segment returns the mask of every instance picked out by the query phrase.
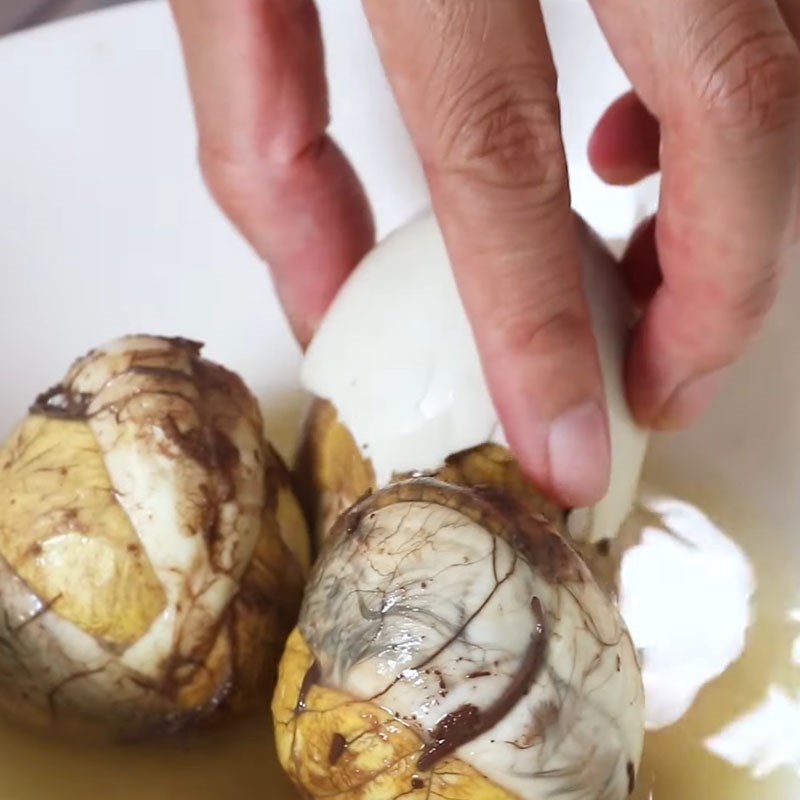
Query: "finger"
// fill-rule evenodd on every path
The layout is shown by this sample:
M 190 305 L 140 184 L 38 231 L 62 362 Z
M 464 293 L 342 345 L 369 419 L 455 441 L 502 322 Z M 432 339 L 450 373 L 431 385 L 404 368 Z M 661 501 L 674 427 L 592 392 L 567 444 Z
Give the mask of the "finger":
M 800 44 L 800 0 L 778 0 L 779 7 L 789 29 L 797 42 Z M 800 202 L 798 202 L 795 212 L 794 227 L 792 233 L 792 239 L 795 243 L 800 240 Z
M 325 132 L 328 122 L 327 95 L 318 15 L 311 0 L 239 0 L 225 4 L 214 0 L 171 0 L 181 37 L 198 124 L 200 159 L 207 182 L 217 201 L 270 266 L 279 294 L 299 341 L 306 343 L 342 281 L 373 243 L 372 219 L 361 187 L 346 159 Z
M 636 229 L 630 239 L 622 260 L 621 267 L 624 280 L 634 301 L 640 306 L 644 306 L 650 302 L 661 285 L 662 279 L 655 238 L 656 222 L 655 217 L 648 217 Z
M 677 4 L 651 0 L 593 0 L 618 56 L 648 106 L 661 122 L 662 190 L 655 237 L 663 282 L 643 318 L 630 348 L 628 384 L 630 401 L 641 421 L 664 427 L 685 426 L 708 402 L 720 371 L 741 354 L 758 329 L 776 294 L 781 256 L 788 243 L 800 179 L 800 52 L 774 0 L 686 0 Z
M 602 179 L 611 185 L 631 185 L 659 171 L 660 130 L 658 121 L 647 109 L 634 92 L 622 96 L 610 106 L 597 125 L 589 143 L 589 157 L 593 168 Z
M 402 111 L 424 161 L 435 209 L 441 223 L 465 306 L 471 319 L 487 376 L 508 440 L 526 470 L 541 487 L 570 505 L 584 505 L 599 499 L 608 484 L 609 450 L 605 405 L 595 346 L 582 289 L 555 87 L 555 74 L 539 8 L 529 0 L 442 0 L 365 0 L 365 6 Z
M 800 0 L 777 0 L 784 18 L 790 30 L 796 39 L 800 39 Z

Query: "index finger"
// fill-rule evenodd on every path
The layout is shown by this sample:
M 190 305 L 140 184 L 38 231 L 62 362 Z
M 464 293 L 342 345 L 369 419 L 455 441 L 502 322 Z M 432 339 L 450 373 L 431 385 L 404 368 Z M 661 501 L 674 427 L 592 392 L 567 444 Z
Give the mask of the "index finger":
M 596 347 L 582 290 L 576 232 L 570 208 L 566 162 L 562 143 L 554 67 L 539 6 L 530 0 L 439 0 L 365 0 L 364 4 L 404 117 L 420 152 L 463 300 L 474 330 L 487 378 L 507 437 L 523 467 L 540 487 L 570 505 L 588 505 L 601 498 L 607 485 L 610 459 L 605 405 Z
M 320 25 L 313 0 L 234 0 L 170 0 L 183 45 L 198 125 L 200 157 L 205 177 L 217 201 L 258 252 L 269 264 L 280 296 L 298 340 L 306 344 L 343 280 L 374 242 L 371 215 L 357 176 L 327 133 L 328 106 Z

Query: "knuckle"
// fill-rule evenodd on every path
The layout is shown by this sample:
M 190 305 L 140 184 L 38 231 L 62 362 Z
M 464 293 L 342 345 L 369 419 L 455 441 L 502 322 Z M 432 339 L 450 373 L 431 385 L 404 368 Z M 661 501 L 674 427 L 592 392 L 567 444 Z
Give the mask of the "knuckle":
M 585 316 L 577 310 L 557 304 L 543 303 L 534 308 L 525 305 L 498 312 L 493 320 L 499 346 L 499 352 L 537 356 L 575 352 L 575 343 L 584 340 L 587 324 Z
M 745 286 L 739 297 L 731 302 L 731 312 L 733 323 L 740 326 L 748 334 L 758 328 L 777 298 L 781 276 L 776 264 L 771 264 L 760 271 L 758 275 Z
M 224 144 L 210 144 L 201 142 L 198 153 L 198 157 L 202 176 L 211 194 L 223 209 L 231 213 L 243 203 L 249 193 L 248 183 L 245 179 L 247 170 L 244 159 L 239 151 Z
M 425 162 L 435 170 L 466 175 L 486 184 L 504 188 L 536 188 L 546 196 L 564 192 L 567 181 L 567 168 L 560 130 L 560 112 L 553 78 L 549 71 L 533 67 L 522 67 L 517 69 L 504 68 L 490 72 L 444 101 L 435 121 L 437 152 Z
M 796 122 L 800 117 L 800 50 L 790 33 L 782 27 L 775 29 L 753 20 L 749 25 L 740 20 L 720 26 L 701 49 L 694 67 L 696 92 L 700 115 L 718 129 L 748 138 L 762 136 Z
M 693 357 L 707 367 L 720 367 L 733 361 L 740 355 L 748 343 L 758 332 L 777 296 L 781 276 L 777 267 L 773 266 L 765 269 L 746 284 L 716 292 L 698 293 L 692 306 L 686 308 L 686 324 L 675 329 L 675 338 L 682 352 Z

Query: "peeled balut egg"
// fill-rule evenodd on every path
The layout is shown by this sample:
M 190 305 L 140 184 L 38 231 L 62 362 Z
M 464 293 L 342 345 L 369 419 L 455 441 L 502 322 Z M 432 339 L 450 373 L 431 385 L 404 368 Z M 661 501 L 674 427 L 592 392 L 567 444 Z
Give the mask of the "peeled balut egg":
M 312 515 L 317 540 L 321 542 L 340 513 L 367 492 L 387 485 L 401 475 L 441 472 L 456 458 L 467 481 L 517 486 L 524 481 L 510 452 L 483 374 L 474 338 L 458 293 L 442 234 L 434 217 L 428 213 L 388 237 L 364 259 L 340 291 L 309 348 L 302 367 L 303 384 L 316 398 L 307 420 L 297 468 L 303 500 Z M 647 446 L 648 434 L 633 421 L 624 393 L 623 368 L 626 342 L 635 315 L 613 260 L 601 240 L 576 217 L 586 291 L 600 356 L 609 410 L 612 458 L 611 486 L 605 498 L 592 509 L 559 509 L 540 496 L 540 504 L 568 533 L 589 561 L 598 560 L 598 571 L 610 572 L 603 560 L 632 507 Z
M 643 743 L 643 688 L 635 649 L 614 604 L 595 582 L 584 563 L 546 517 L 508 492 L 488 487 L 467 487 L 425 477 L 400 481 L 363 499 L 337 521 L 309 582 L 297 629 L 289 639 L 273 704 L 279 759 L 303 797 L 319 800 L 424 800 L 435 797 L 450 800 L 622 800 L 633 791 Z
M 137 336 L 116 340 L 76 361 L 61 384 L 40 396 L 0 452 L 0 711 L 26 724 L 49 730 L 125 739 L 172 733 L 265 705 L 274 686 L 278 659 L 297 616 L 310 555 L 306 526 L 283 463 L 264 438 L 259 404 L 237 375 L 201 357 L 201 345 L 183 339 Z

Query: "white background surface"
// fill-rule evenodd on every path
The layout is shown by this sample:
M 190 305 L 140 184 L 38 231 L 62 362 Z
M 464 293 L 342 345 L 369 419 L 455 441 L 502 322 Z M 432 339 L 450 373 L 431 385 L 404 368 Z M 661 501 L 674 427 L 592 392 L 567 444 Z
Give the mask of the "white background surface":
M 263 266 L 214 207 L 201 183 L 195 161 L 195 137 L 176 38 L 165 4 L 150 1 L 64 22 L 0 41 L 0 376 L 0 427 L 8 428 L 41 389 L 58 380 L 70 358 L 110 336 L 135 331 L 178 333 L 207 341 L 209 354 L 238 370 L 268 402 L 273 431 L 296 404 L 296 369 L 299 357 L 281 316 Z M 795 305 L 800 289 L 793 274 L 766 335 L 735 372 L 723 398 L 704 423 L 689 434 L 671 438 L 655 447 L 654 460 L 673 463 L 685 482 L 728 490 L 784 522 L 800 513 L 800 412 L 800 377 L 796 348 L 800 327 Z M 332 89 L 333 131 L 353 159 L 368 189 L 382 233 L 393 228 L 427 203 L 419 169 L 376 58 L 357 0 L 321 1 Z M 604 187 L 589 171 L 584 153 L 589 131 L 605 105 L 626 86 L 598 33 L 586 4 L 577 0 L 554 0 L 545 6 L 561 77 L 561 88 L 575 204 L 607 237 L 624 238 L 653 199 L 654 184 L 635 192 Z

